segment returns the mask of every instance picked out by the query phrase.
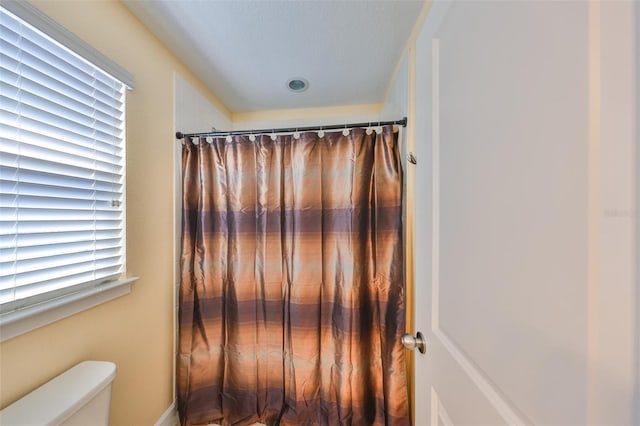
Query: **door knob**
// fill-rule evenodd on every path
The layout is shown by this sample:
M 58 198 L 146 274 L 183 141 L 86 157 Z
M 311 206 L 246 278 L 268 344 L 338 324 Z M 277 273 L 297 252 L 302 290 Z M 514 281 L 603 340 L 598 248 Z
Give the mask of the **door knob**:
M 415 337 L 410 334 L 404 334 L 401 339 L 402 344 L 406 349 L 413 350 L 418 349 L 420 353 L 424 354 L 426 351 L 426 340 L 421 332 L 417 332 Z

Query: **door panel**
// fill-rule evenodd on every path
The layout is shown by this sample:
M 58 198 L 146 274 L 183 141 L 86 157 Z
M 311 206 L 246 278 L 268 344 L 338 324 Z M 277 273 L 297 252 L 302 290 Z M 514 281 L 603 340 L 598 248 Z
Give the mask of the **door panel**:
M 638 362 L 633 315 L 639 303 L 634 298 L 634 229 L 637 218 L 633 206 L 634 147 L 633 120 L 636 107 L 633 88 L 634 30 L 633 3 L 601 4 L 594 2 L 477 2 L 435 2 L 416 44 L 416 149 L 419 161 L 416 173 L 415 299 L 423 308 L 415 311 L 416 329 L 424 333 L 429 343 L 427 355 L 416 354 L 416 424 L 576 424 L 599 423 L 628 424 L 632 423 L 634 362 Z M 605 367 L 617 376 L 609 383 L 601 373 Z M 626 301 L 614 313 L 611 302 Z M 612 220 L 611 208 L 621 215 Z

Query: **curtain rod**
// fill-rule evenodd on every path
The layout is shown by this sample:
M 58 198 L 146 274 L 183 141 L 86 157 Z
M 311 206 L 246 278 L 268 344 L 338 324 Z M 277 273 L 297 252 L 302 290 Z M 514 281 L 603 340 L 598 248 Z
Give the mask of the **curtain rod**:
M 251 130 L 225 131 L 219 131 L 196 133 L 191 133 L 185 134 L 179 131 L 175 133 L 176 139 L 182 139 L 186 137 L 190 137 L 213 136 L 211 137 L 256 134 L 287 133 L 297 132 L 333 130 L 349 128 L 366 127 L 377 127 L 389 125 L 400 125 L 405 128 L 407 124 L 407 117 L 402 118 L 404 119 L 394 121 L 374 122 L 370 122 L 347 124 L 322 126 L 300 127 L 282 128 Z

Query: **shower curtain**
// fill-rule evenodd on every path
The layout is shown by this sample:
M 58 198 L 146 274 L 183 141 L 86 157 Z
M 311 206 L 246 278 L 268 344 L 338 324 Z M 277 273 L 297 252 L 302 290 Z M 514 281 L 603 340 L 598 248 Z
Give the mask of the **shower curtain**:
M 177 363 L 178 408 L 183 426 L 216 423 L 224 425 L 248 425 L 258 421 L 267 425 L 405 425 L 409 423 L 404 351 L 399 339 L 404 329 L 404 307 L 402 225 L 402 178 L 397 133 L 388 125 L 379 133 L 354 128 L 347 134 L 306 132 L 296 138 L 292 135 L 260 135 L 253 141 L 248 136 L 236 136 L 231 140 L 201 137 L 194 144 L 190 139 L 183 144 L 183 207 L 180 299 L 179 304 L 179 351 Z

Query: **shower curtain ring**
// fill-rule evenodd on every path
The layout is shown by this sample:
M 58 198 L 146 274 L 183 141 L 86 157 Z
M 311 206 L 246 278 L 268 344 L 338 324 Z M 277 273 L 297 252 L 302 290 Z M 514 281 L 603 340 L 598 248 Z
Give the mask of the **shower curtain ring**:
M 365 133 L 368 135 L 371 135 L 373 133 L 373 129 L 372 122 L 368 122 L 368 125 Z

